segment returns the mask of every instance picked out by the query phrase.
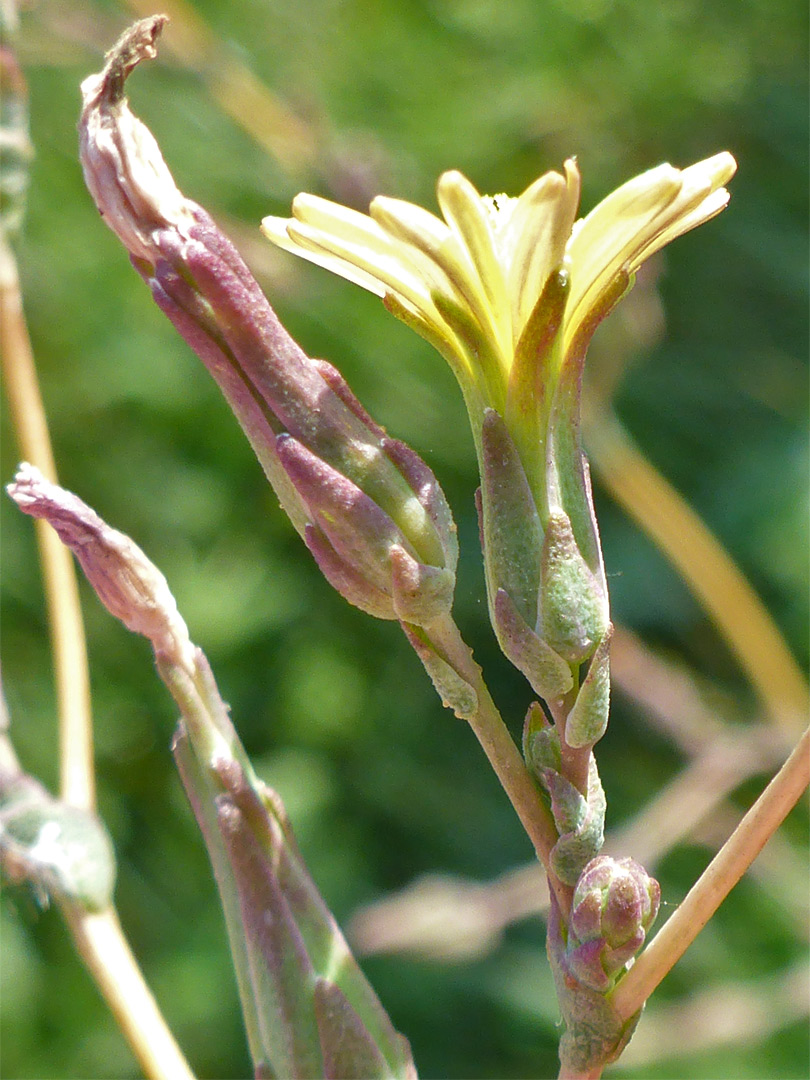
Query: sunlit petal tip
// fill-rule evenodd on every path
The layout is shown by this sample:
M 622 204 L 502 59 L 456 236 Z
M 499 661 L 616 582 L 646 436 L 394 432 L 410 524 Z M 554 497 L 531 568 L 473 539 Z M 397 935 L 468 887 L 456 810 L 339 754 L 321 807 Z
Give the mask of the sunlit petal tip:
M 309 211 L 318 210 L 329 212 L 330 210 L 345 209 L 330 201 L 321 197 L 304 192 L 294 196 L 291 206 L 293 216 L 301 220 L 305 220 L 308 216 Z
M 396 201 L 389 196 L 377 195 L 371 201 L 369 207 L 369 215 L 374 221 L 380 215 L 385 212 L 388 203 Z
M 703 212 L 703 219 L 706 220 L 714 216 L 726 207 L 730 200 L 730 193 L 724 186 L 713 192 L 704 202 L 701 208 Z
M 261 231 L 267 238 L 281 246 L 285 246 L 289 244 L 289 238 L 287 232 L 288 219 L 275 216 L 267 216 L 261 220 L 260 226 Z
M 731 153 L 724 151 L 695 164 L 683 172 L 695 171 L 699 170 L 709 178 L 712 188 L 716 188 L 725 184 L 733 177 L 737 169 L 737 162 Z
M 581 182 L 580 173 L 576 156 L 573 156 L 566 159 L 564 163 L 565 178 L 569 187 L 576 185 L 578 189 Z
M 269 239 L 283 249 L 291 252 L 381 297 L 385 296 L 385 286 L 378 276 L 372 259 L 355 257 L 346 254 L 345 249 L 338 243 L 331 246 L 329 237 L 323 235 L 303 224 L 292 219 L 285 222 L 287 228 L 283 234 L 275 231 L 264 231 Z
M 293 199 L 292 209 L 294 220 L 313 229 L 351 243 L 366 245 L 377 251 L 388 250 L 388 242 L 381 229 L 367 215 L 326 199 L 302 192 Z
M 581 193 L 581 177 L 576 158 L 567 158 L 564 164 L 564 171 L 566 191 L 565 199 L 572 222 L 576 219 Z
M 545 202 L 550 199 L 557 198 L 567 185 L 567 179 L 555 170 L 550 170 L 539 177 L 534 181 L 522 192 L 517 201 L 522 208 Z
M 633 259 L 628 261 L 628 270 L 632 273 L 655 251 L 659 250 L 674 240 L 716 216 L 729 204 L 730 194 L 726 188 L 721 187 L 708 194 L 692 211 L 677 218 L 646 247 L 638 251 Z
M 405 200 L 383 195 L 373 197 L 369 207 L 369 217 L 378 224 L 382 223 L 388 218 L 395 218 L 399 220 L 408 219 L 413 216 L 434 216 L 422 208 Z
M 663 163 L 638 175 L 621 185 L 598 204 L 587 216 L 586 220 L 602 219 L 609 213 L 620 217 L 642 215 L 662 211 L 681 195 L 684 187 L 684 176 L 682 171 L 667 163 Z
M 471 200 L 475 199 L 480 200 L 481 196 L 474 184 L 462 173 L 457 170 L 449 170 L 441 174 L 437 182 L 437 194 L 440 204 L 443 198 L 459 195 Z

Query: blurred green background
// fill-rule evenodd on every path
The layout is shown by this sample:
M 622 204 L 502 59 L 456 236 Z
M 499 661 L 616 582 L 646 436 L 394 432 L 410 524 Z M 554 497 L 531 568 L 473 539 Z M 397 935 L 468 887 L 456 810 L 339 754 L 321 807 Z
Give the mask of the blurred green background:
M 612 404 L 639 446 L 714 531 L 764 600 L 801 666 L 807 659 L 807 12 L 792 0 L 299 0 L 200 0 L 190 9 L 214 34 L 217 54 L 186 64 L 171 48 L 193 38 L 182 13 L 167 29 L 159 62 L 136 73 L 129 87 L 133 108 L 153 130 L 182 190 L 208 208 L 240 245 L 286 324 L 308 352 L 336 363 L 371 413 L 430 462 L 454 506 L 462 548 L 456 615 L 515 734 L 531 696 L 521 677 L 498 655 L 488 626 L 474 510 L 475 458 L 459 393 L 443 362 L 366 293 L 264 245 L 256 230 L 263 214 L 285 214 L 296 191 L 309 190 L 359 206 L 380 191 L 433 207 L 438 172 L 460 167 L 482 191 L 514 193 L 573 153 L 583 173 L 585 210 L 624 180 L 666 159 L 679 167 L 728 148 L 740 162 L 728 211 L 666 251 L 658 284 L 666 329 L 615 356 L 603 341 L 590 360 L 620 370 Z M 331 592 L 281 513 L 240 430 L 203 368 L 162 318 L 84 189 L 75 146 L 80 83 L 134 15 L 162 10 L 112 2 L 46 1 L 25 5 L 16 45 L 28 79 L 34 159 L 27 217 L 18 248 L 27 312 L 62 481 L 138 542 L 166 574 L 196 642 L 205 649 L 258 772 L 282 793 L 314 877 L 338 919 L 435 871 L 483 882 L 531 860 L 529 845 L 469 731 L 442 708 L 397 626 L 369 619 Z M 154 673 L 150 649 L 108 617 L 83 584 L 94 696 L 100 809 L 119 854 L 117 904 L 136 953 L 178 1039 L 200 1077 L 245 1077 L 249 1069 L 224 931 L 207 859 L 168 752 L 175 711 Z M 400 1030 L 408 1034 L 423 1078 L 556 1076 L 557 1015 L 543 950 L 543 922 L 534 917 L 511 926 L 495 950 L 451 964 L 425 957 L 373 956 L 363 964 Z M 747 878 L 661 988 L 651 1008 L 744 980 L 752 1019 L 739 1037 L 701 1048 L 683 1028 L 677 1052 L 609 1071 L 615 1077 L 803 1077 L 809 1068 L 806 1011 L 783 1012 L 770 983 L 806 954 L 806 929 L 769 890 Z M 8 1078 L 135 1077 L 137 1068 L 73 950 L 57 912 L 39 910 L 25 890 L 5 889 L 2 904 L 2 1074 Z M 763 718 L 756 697 L 713 625 L 664 557 L 597 483 L 596 495 L 616 621 L 687 672 L 722 719 L 740 726 Z M 55 709 L 32 525 L 2 499 L 4 679 L 16 748 L 27 770 L 56 788 Z M 613 827 L 631 819 L 682 766 L 684 758 L 620 690 L 599 759 Z M 278 123 L 267 129 L 272 154 L 228 114 L 236 72 L 250 70 L 276 98 Z M 710 856 L 698 842 L 678 845 L 657 867 L 666 905 L 677 905 Z M 784 827 L 789 865 L 805 858 L 806 820 L 798 811 Z M 2 481 L 10 480 L 19 453 L 5 412 Z M 762 776 L 739 786 L 733 802 L 747 807 L 762 786 Z M 245 100 L 235 111 L 260 124 L 260 114 Z M 787 874 L 781 892 L 805 886 Z

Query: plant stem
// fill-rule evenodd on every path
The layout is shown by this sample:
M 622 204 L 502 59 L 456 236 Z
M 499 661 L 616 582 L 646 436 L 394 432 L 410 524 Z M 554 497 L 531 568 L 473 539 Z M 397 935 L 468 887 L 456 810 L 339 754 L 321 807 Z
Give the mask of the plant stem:
M 617 1015 L 625 1021 L 634 1015 L 694 940 L 788 814 L 810 782 L 810 728 L 808 728 L 785 763 L 744 817 L 737 828 L 712 861 L 681 904 L 620 982 L 609 999 Z
M 543 801 L 538 787 L 533 779 L 486 686 L 479 666 L 474 660 L 470 649 L 463 640 L 453 618 L 449 616 L 430 625 L 429 635 L 434 644 L 441 650 L 446 660 L 475 690 L 478 700 L 477 712 L 468 721 L 535 849 L 537 856 L 547 871 L 550 887 L 555 891 L 561 911 L 568 913 L 571 907 L 573 890 L 558 879 L 549 868 L 550 853 L 559 838 L 552 816 Z
M 47 609 L 55 677 L 60 739 L 59 755 L 61 797 L 73 806 L 93 811 L 95 804 L 92 720 L 87 655 L 77 582 L 71 554 L 62 544 L 53 529 L 45 521 L 36 521 L 36 529 Z M 22 458 L 39 467 L 46 478 L 56 483 L 56 471 L 46 419 L 24 315 L 15 260 L 10 248 L 0 239 L 0 353 L 7 396 Z
M 51 638 L 59 722 L 60 795 L 65 803 L 91 812 L 96 808 L 92 720 L 88 660 L 73 557 L 46 521 L 35 522 Z M 159 1011 L 134 958 L 113 906 L 100 913 L 90 913 L 72 904 L 62 903 L 61 908 L 80 956 L 91 973 L 149 1080 L 186 1080 L 193 1075 Z M 58 482 L 47 422 L 23 310 L 16 260 L 4 239 L 0 236 L 0 353 L 8 402 L 22 457 L 39 468 L 50 481 Z
M 566 740 L 566 723 L 568 715 L 576 700 L 577 692 L 575 688 L 557 707 L 554 702 L 549 702 L 548 706 L 554 720 L 560 742 L 562 774 L 574 785 L 581 794 L 587 798 L 590 767 L 592 752 L 592 747 L 576 748 L 570 746 Z
M 79 952 L 103 995 L 121 1030 L 127 1039 L 146 1076 L 153 1080 L 193 1080 L 193 1075 L 158 1008 L 125 938 L 116 913 L 112 907 L 96 914 L 80 911 L 71 905 L 63 904 L 62 910 Z

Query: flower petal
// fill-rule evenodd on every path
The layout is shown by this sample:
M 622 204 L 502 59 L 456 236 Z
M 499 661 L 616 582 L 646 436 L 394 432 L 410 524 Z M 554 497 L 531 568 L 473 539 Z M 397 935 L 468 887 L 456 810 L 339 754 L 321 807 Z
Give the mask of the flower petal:
M 373 200 L 370 209 L 371 216 L 393 239 L 407 246 L 407 253 L 418 255 L 414 263 L 416 268 L 439 268 L 447 280 L 443 288 L 440 281 L 434 279 L 434 290 L 449 293 L 450 299 L 465 306 L 477 321 L 485 335 L 498 343 L 496 321 L 464 238 L 459 236 L 437 217 L 422 208 L 401 200 L 379 197 Z M 510 347 L 503 357 L 504 368 L 508 369 L 511 353 Z
M 379 296 L 392 291 L 429 317 L 436 315 L 426 282 L 403 260 L 401 252 L 391 244 L 388 251 L 375 250 L 293 220 L 287 226 L 288 235 L 302 250 L 329 256 L 339 264 L 348 264 L 355 274 L 358 269 L 368 277 L 375 279 L 382 288 L 373 289 Z M 350 276 L 345 271 L 339 270 L 343 276 Z
M 488 301 L 501 350 L 507 354 L 512 345 L 511 310 L 506 286 L 504 269 L 498 258 L 490 215 L 481 196 L 472 183 L 460 172 L 454 170 L 441 174 L 437 186 L 437 198 L 444 217 L 457 237 L 466 247 Z
M 671 208 L 668 225 L 662 228 L 646 247 L 637 253 L 627 269 L 632 273 L 649 257 L 673 240 L 715 216 L 724 209 L 730 198 L 728 191 L 722 185 L 728 182 L 736 171 L 736 162 L 731 154 L 724 152 L 681 171 L 682 189 L 675 207 Z
M 576 327 L 585 317 L 589 308 L 617 273 L 639 249 L 643 249 L 656 232 L 654 225 L 664 210 L 675 202 L 681 189 L 680 173 L 667 163 L 644 173 L 623 185 L 602 201 L 583 219 L 576 223 L 568 247 L 571 277 L 571 293 L 568 317 L 572 336 Z
M 340 276 L 381 297 L 387 292 L 384 286 L 374 275 L 368 274 L 342 259 L 325 252 L 304 247 L 289 236 L 288 231 L 289 219 L 267 215 L 261 222 L 261 230 L 270 241 L 280 248 L 299 256 Z
M 579 173 L 572 159 L 565 163 L 566 177 L 554 171 L 546 173 L 526 189 L 514 204 L 508 224 L 507 244 L 511 252 L 508 276 L 508 287 L 512 302 L 514 339 L 516 343 L 551 273 L 561 265 L 577 211 L 580 187 Z
M 721 153 L 681 171 L 665 164 L 644 173 L 618 188 L 575 226 L 568 247 L 571 269 L 571 298 L 566 324 L 566 342 L 570 342 L 592 309 L 620 271 L 634 272 L 647 258 L 671 240 L 718 213 L 728 201 L 721 185 L 735 173 L 736 163 L 729 153 Z
M 325 268 L 383 298 L 392 309 L 412 325 L 420 325 L 424 336 L 443 342 L 443 353 L 448 347 L 462 362 L 458 372 L 471 370 L 468 350 L 435 307 L 430 293 L 447 294 L 455 304 L 464 303 L 444 270 L 423 251 L 390 234 L 369 216 L 312 195 L 300 194 L 293 202 L 293 218 L 267 217 L 262 222 L 263 233 L 276 245 Z M 451 230 L 434 218 L 449 238 Z

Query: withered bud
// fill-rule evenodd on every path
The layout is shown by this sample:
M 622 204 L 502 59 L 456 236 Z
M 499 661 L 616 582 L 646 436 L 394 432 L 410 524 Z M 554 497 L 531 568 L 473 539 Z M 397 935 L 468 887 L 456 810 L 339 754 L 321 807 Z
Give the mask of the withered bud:
M 148 284 L 156 302 L 214 377 L 244 430 L 282 506 L 316 558 L 327 578 L 348 600 L 375 615 L 424 625 L 447 611 L 452 597 L 457 551 L 455 528 L 447 502 L 433 474 L 413 451 L 389 437 L 367 414 L 332 365 L 308 357 L 283 327 L 241 257 L 207 212 L 179 192 L 151 134 L 131 113 L 123 96 L 124 80 L 140 60 L 155 56 L 155 41 L 165 20 L 158 17 L 137 22 L 110 52 L 104 70 L 82 83 L 84 102 L 80 124 L 81 157 L 87 184 L 104 218 L 130 252 L 134 266 Z M 396 551 L 401 549 L 414 565 L 398 568 Z
M 23 512 L 33 517 L 48 520 L 64 544 L 73 551 L 89 581 L 108 610 L 129 629 L 146 637 L 151 641 L 157 656 L 166 658 L 190 671 L 194 669 L 195 651 L 164 576 L 129 537 L 111 528 L 77 496 L 46 480 L 34 466 L 23 462 L 7 491 Z
M 131 70 L 143 59 L 156 56 L 156 42 L 168 18 L 159 15 L 138 22 L 128 29 L 107 55 L 104 70 L 83 80 L 81 87 L 83 106 L 79 127 L 81 159 L 86 183 L 95 202 L 107 222 L 134 256 L 151 261 L 153 257 L 152 231 L 169 225 L 185 233 L 193 221 L 189 204 L 177 187 L 154 138 L 145 126 L 130 110 L 124 92 L 124 83 Z

